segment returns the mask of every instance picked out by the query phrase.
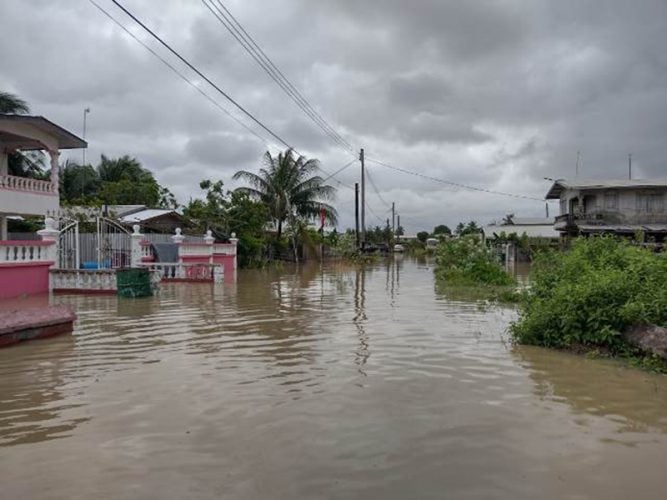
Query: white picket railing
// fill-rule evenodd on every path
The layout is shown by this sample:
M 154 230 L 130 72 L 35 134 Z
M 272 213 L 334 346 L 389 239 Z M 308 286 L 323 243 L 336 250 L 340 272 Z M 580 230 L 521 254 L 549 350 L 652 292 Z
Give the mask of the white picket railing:
M 0 189 L 7 189 L 19 191 L 47 194 L 56 194 L 54 186 L 50 181 L 36 179 L 9 175 L 0 175 Z
M 0 263 L 17 263 L 40 262 L 47 262 L 55 260 L 54 249 L 55 242 L 51 241 L 42 241 L 36 240 L 34 241 L 0 241 Z

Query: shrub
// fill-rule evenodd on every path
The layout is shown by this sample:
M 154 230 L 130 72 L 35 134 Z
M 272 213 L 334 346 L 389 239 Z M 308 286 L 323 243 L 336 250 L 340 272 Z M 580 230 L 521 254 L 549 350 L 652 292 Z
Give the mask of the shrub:
M 443 241 L 439 246 L 436 252 L 436 278 L 448 284 L 455 285 L 483 285 L 506 286 L 514 284 L 514 279 L 508 274 L 503 269 L 494 259 L 489 249 L 473 234 L 455 239 Z
M 581 345 L 593 348 L 602 347 L 615 354 L 626 352 L 630 349 L 622 340 L 620 333 L 625 327 L 635 324 L 667 325 L 667 258 L 611 237 L 606 236 L 576 240 L 568 253 L 548 252 L 540 254 L 536 257 L 531 278 L 531 287 L 525 294 L 518 321 L 512 324 L 510 331 L 516 342 L 551 347 L 566 347 Z

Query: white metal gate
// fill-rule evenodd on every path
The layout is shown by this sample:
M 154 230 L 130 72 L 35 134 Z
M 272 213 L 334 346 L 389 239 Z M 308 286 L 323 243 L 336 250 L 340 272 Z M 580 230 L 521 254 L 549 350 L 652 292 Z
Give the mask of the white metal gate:
M 101 217 L 97 217 L 97 268 L 112 269 L 126 267 L 130 267 L 131 263 L 131 239 L 129 231 L 117 222 L 107 218 Z
M 81 264 L 80 253 L 79 223 L 70 219 L 61 219 L 60 224 L 62 227 L 59 232 L 59 244 L 58 267 L 61 269 L 79 269 Z

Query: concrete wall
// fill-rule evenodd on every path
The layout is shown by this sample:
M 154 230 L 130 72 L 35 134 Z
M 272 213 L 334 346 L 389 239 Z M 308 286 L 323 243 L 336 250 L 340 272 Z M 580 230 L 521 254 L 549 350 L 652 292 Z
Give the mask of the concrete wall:
M 50 262 L 28 262 L 24 263 L 0 264 L 0 299 L 4 299 L 26 295 L 33 295 L 37 294 L 48 293 L 49 289 L 49 267 L 54 263 Z

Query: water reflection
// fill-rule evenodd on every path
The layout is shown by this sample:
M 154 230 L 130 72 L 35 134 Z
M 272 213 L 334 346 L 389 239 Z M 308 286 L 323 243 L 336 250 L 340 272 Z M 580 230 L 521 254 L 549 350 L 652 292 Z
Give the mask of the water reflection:
M 613 361 L 591 360 L 584 357 L 533 347 L 516 347 L 513 352 L 527 369 L 530 377 L 535 383 L 534 394 L 542 400 L 566 404 L 579 415 L 601 416 L 614 422 L 619 432 L 667 432 L 667 384 L 664 375 L 651 374 L 627 367 Z
M 69 399 L 67 395 L 76 388 L 76 382 L 67 379 L 64 360 L 73 353 L 75 342 L 71 335 L 65 335 L 45 341 L 35 341 L 35 348 L 26 349 L 21 345 L 12 347 L 12 357 L 0 355 L 0 362 L 3 366 L 0 381 L 0 446 L 4 446 L 38 442 L 67 437 L 76 426 L 88 420 L 85 416 L 72 417 L 74 410 L 84 404 L 76 398 Z M 9 352 L 9 349 L 3 349 L 0 353 Z

